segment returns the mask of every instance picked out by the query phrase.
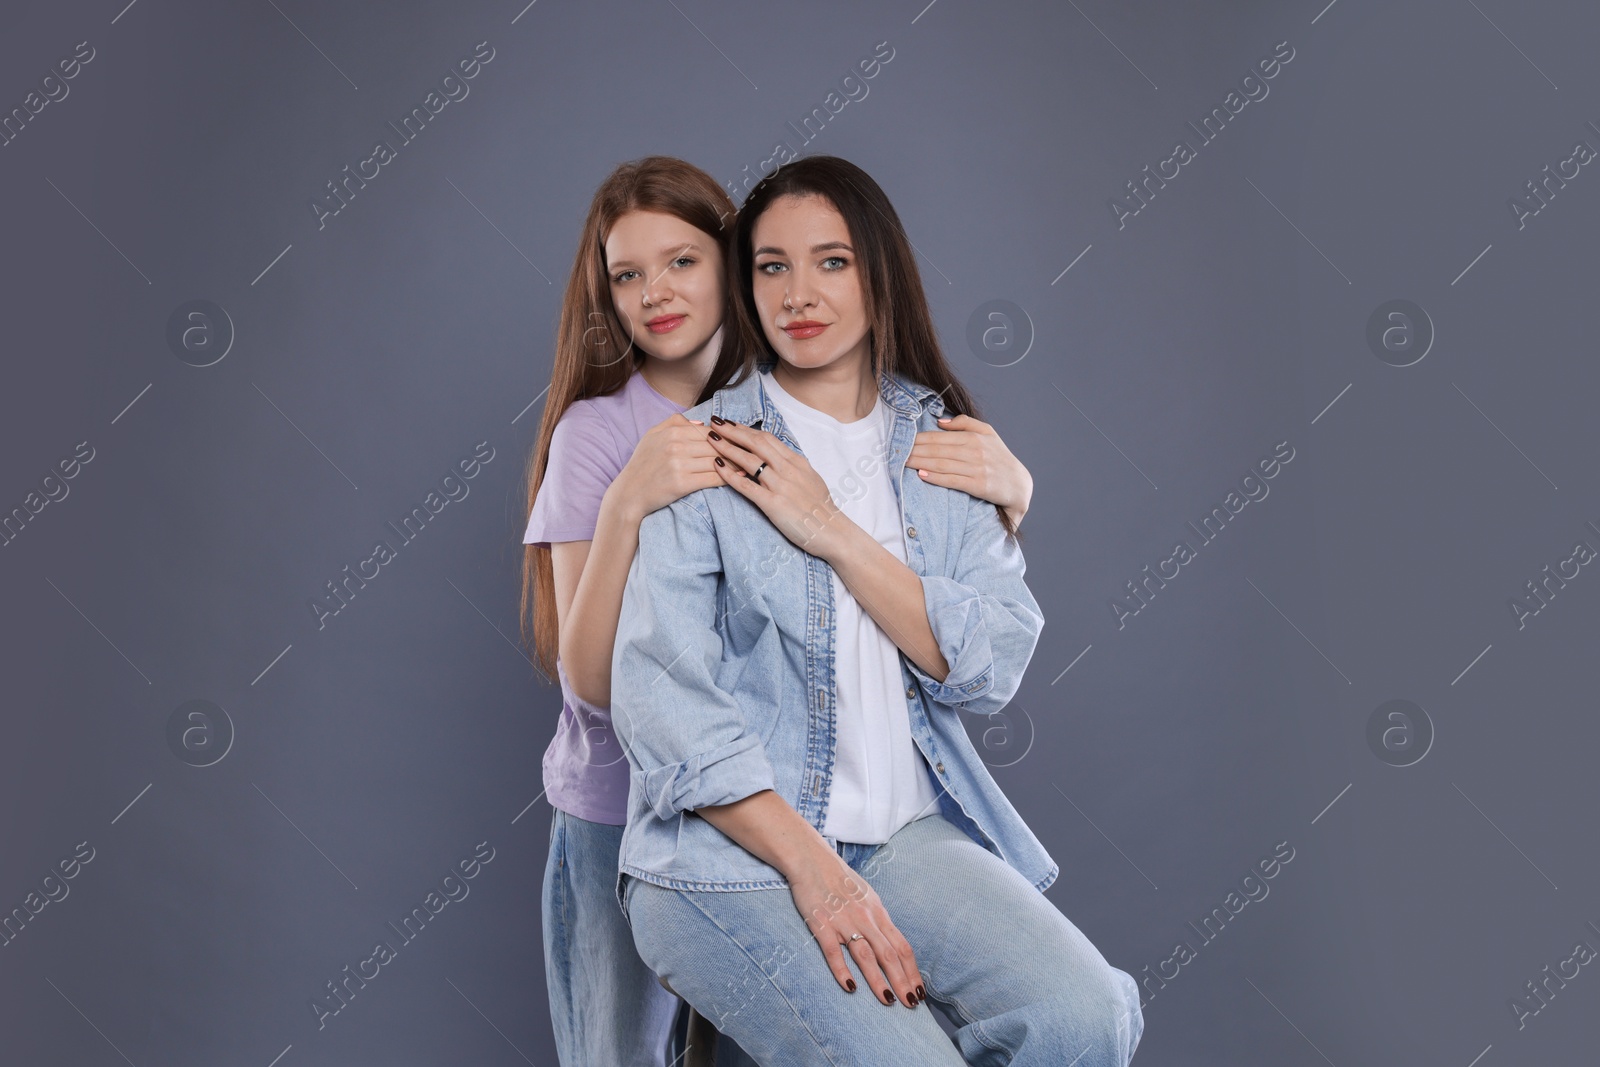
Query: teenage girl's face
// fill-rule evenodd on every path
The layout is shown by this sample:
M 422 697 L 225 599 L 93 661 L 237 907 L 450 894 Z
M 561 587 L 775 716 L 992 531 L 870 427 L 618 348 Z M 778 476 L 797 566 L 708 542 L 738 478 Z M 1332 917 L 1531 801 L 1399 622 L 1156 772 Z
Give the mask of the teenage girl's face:
M 605 240 L 604 249 L 614 308 L 634 344 L 656 359 L 675 360 L 700 354 L 722 324 L 724 311 L 723 257 L 716 239 L 674 215 L 650 211 L 633 211 L 616 220 Z
M 781 196 L 756 220 L 752 232 L 754 302 L 769 344 L 782 361 L 797 369 L 816 369 L 843 360 L 870 362 L 870 324 L 858 262 L 845 220 L 829 201 L 819 196 Z

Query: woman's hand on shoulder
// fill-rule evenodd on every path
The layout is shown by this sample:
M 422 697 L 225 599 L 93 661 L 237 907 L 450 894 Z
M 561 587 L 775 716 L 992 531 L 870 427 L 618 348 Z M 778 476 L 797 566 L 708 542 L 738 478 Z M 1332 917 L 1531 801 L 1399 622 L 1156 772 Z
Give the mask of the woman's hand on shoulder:
M 675 413 L 647 431 L 637 444 L 630 459 L 606 493 L 640 519 L 694 491 L 724 484 L 713 463 L 716 453 L 707 439 L 707 430 L 702 422 L 688 419 L 680 413 Z
M 927 482 L 962 491 L 1005 508 L 1016 523 L 1020 523 L 1031 502 L 1033 482 L 1030 472 L 1010 451 L 993 427 L 978 419 L 963 414 L 938 420 L 943 429 L 918 433 L 906 464 Z
M 861 530 L 833 501 L 830 491 L 808 460 L 769 432 L 714 418 L 708 436 L 718 455 L 715 468 L 722 481 L 756 505 L 789 541 L 811 554 L 827 560 L 847 543 L 851 534 Z

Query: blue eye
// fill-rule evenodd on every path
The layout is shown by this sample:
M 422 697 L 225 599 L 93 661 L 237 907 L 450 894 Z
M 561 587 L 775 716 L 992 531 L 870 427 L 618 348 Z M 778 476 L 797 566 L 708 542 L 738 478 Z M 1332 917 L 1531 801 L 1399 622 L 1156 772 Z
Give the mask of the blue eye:
M 776 273 L 776 270 L 786 269 L 782 263 L 775 261 L 769 261 L 769 262 L 757 265 L 756 270 L 761 273 L 770 274 Z
M 823 261 L 824 269 L 831 270 L 840 270 L 847 266 L 848 262 L 844 257 L 838 256 L 830 256 Z M 837 266 L 826 266 L 829 264 L 837 264 Z
M 683 256 L 673 261 L 673 266 L 684 265 L 693 265 L 696 261 L 693 257 L 687 256 Z
M 632 276 L 638 273 L 632 270 L 625 270 L 616 275 L 613 279 L 613 284 L 622 284 L 631 279 Z

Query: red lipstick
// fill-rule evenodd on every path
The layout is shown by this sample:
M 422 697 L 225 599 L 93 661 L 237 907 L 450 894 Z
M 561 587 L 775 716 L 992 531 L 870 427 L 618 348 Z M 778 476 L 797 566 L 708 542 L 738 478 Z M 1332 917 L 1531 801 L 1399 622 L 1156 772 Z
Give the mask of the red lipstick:
M 781 327 L 792 339 L 805 339 L 814 337 L 821 333 L 829 325 L 813 320 L 798 320 Z

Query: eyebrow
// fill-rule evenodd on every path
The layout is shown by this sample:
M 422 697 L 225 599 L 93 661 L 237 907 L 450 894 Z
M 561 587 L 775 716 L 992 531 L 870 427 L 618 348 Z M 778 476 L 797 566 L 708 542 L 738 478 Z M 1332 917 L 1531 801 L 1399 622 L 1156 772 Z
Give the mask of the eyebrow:
M 690 251 L 703 252 L 699 245 L 693 242 L 686 243 L 676 243 L 665 246 L 659 251 L 661 255 L 670 255 L 675 258 Z M 633 266 L 632 261 L 626 258 L 620 258 L 608 263 L 609 269 L 614 269 L 623 265 Z
M 813 253 L 835 249 L 842 249 L 848 251 L 854 251 L 847 242 L 835 241 L 812 246 L 810 250 Z M 772 254 L 783 254 L 781 249 L 771 246 L 763 246 L 754 251 L 751 255 Z

